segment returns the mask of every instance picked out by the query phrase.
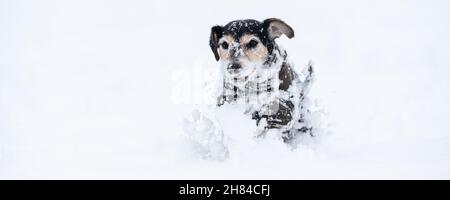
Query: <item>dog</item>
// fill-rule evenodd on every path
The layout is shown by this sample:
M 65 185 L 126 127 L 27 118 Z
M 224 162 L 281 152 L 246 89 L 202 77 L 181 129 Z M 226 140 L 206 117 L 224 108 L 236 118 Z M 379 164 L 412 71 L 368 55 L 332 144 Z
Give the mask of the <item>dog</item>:
M 287 52 L 276 43 L 276 39 L 284 35 L 290 39 L 294 37 L 294 30 L 282 20 L 275 18 L 269 18 L 261 22 L 253 19 L 238 20 L 232 21 L 224 26 L 216 25 L 211 28 L 209 44 L 216 60 L 220 62 L 223 76 L 223 87 L 216 103 L 219 107 L 226 103 L 240 103 L 248 106 L 246 113 L 255 121 L 259 131 L 258 135 L 265 135 L 270 129 L 277 129 L 281 131 L 281 136 L 284 142 L 289 142 L 301 133 L 307 133 L 313 136 L 314 129 L 308 121 L 307 115 L 310 112 L 305 104 L 305 98 L 313 79 L 313 68 L 309 62 L 306 74 L 299 74 L 293 69 L 287 58 Z

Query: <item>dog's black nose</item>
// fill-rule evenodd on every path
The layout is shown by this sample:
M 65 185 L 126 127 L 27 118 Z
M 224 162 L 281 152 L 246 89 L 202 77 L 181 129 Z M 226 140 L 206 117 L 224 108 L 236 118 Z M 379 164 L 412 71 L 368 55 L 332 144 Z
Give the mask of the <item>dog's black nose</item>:
M 241 65 L 237 63 L 233 63 L 229 65 L 229 69 L 240 69 L 241 67 Z

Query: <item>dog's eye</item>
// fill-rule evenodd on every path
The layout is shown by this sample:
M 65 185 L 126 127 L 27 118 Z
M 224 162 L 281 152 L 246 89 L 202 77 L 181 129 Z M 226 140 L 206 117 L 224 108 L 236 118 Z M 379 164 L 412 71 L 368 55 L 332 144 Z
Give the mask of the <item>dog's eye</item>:
M 227 42 L 223 42 L 221 45 L 223 49 L 228 49 L 228 45 L 229 46 Z
M 246 44 L 246 47 L 250 49 L 251 48 L 253 48 L 257 46 L 258 45 L 258 41 L 252 39 L 251 41 Z

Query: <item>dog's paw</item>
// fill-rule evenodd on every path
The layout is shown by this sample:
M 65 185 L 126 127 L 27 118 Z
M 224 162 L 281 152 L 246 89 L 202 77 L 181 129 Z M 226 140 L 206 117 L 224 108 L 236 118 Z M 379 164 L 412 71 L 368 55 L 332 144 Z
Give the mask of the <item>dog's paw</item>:
M 224 137 L 223 133 L 218 124 L 213 113 L 209 112 L 202 112 L 198 110 L 193 110 L 190 116 L 184 119 L 183 125 L 185 136 L 192 145 L 196 152 L 197 152 L 204 158 L 218 160 L 225 160 L 228 156 L 228 149 L 225 144 Z

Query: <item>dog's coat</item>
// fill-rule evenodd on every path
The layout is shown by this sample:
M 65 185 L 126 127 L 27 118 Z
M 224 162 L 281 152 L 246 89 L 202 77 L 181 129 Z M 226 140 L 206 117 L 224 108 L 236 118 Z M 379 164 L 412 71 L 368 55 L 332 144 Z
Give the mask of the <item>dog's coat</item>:
M 214 26 L 211 31 L 210 45 L 216 59 L 221 61 L 223 72 L 223 89 L 222 94 L 218 99 L 218 106 L 228 103 L 242 103 L 248 105 L 247 113 L 256 121 L 257 126 L 261 128 L 260 136 L 270 129 L 281 129 L 284 141 L 289 141 L 299 133 L 308 133 L 312 135 L 312 128 L 305 119 L 305 115 L 310 111 L 302 104 L 311 82 L 313 73 L 311 64 L 309 65 L 306 74 L 299 75 L 291 66 L 287 59 L 287 52 L 276 44 L 275 39 L 284 34 L 289 38 L 294 37 L 294 30 L 284 22 L 278 19 L 271 18 L 261 22 L 254 20 L 241 20 L 233 21 L 224 26 Z

